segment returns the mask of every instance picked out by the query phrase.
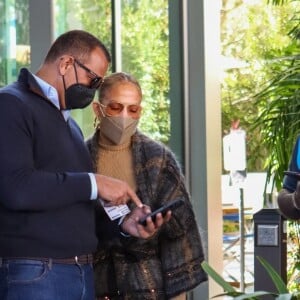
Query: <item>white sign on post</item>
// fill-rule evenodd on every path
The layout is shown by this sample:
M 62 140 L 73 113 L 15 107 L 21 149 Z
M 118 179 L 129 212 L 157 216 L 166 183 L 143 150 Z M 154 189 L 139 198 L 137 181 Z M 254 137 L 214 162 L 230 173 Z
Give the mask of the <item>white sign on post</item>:
M 241 129 L 231 129 L 228 135 L 224 136 L 223 141 L 223 147 L 224 169 L 230 171 L 231 185 L 238 187 L 242 187 L 246 178 L 246 132 Z
M 246 135 L 245 131 L 237 128 L 231 128 L 230 133 L 223 138 L 223 149 L 224 169 L 230 172 L 231 184 L 240 190 L 240 196 L 239 219 L 239 226 L 240 236 L 244 237 L 245 233 L 244 222 L 244 206 L 243 185 L 246 178 Z M 244 276 L 245 270 L 245 252 L 244 243 L 240 243 L 240 289 L 243 293 L 245 280 Z
M 246 170 L 246 134 L 244 130 L 240 129 L 231 129 L 230 133 L 223 138 L 223 146 L 224 168 L 225 170 L 229 171 Z

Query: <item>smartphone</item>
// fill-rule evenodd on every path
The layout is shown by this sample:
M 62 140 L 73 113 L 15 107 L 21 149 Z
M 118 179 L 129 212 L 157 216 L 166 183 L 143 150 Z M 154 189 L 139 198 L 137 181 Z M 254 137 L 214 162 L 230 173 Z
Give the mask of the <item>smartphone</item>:
M 146 226 L 147 223 L 146 220 L 150 215 L 151 217 L 153 222 L 155 222 L 156 216 L 159 212 L 160 213 L 164 216 L 167 212 L 167 211 L 171 210 L 172 211 L 177 208 L 184 204 L 184 200 L 180 199 L 174 199 L 176 200 L 170 201 L 156 210 L 145 216 L 139 220 L 139 223 L 142 225 Z
M 284 171 L 285 176 L 286 175 L 296 177 L 299 181 L 300 179 L 300 173 L 299 172 L 291 171 Z

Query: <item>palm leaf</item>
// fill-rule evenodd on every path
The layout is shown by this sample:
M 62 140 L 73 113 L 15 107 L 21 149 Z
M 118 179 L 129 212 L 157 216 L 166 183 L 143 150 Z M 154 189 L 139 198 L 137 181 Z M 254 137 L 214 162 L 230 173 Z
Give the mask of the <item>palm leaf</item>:
M 273 282 L 279 293 L 280 294 L 288 294 L 289 292 L 286 286 L 286 284 L 275 270 L 265 259 L 261 257 L 256 257 L 263 266 L 264 267 L 271 278 Z
M 205 261 L 204 260 L 201 264 L 202 267 L 205 272 L 217 283 L 224 289 L 224 291 L 236 294 L 238 292 L 227 282 Z
M 276 300 L 289 300 L 293 299 L 293 295 L 291 294 L 283 294 L 279 295 L 277 298 L 276 296 Z
M 233 298 L 235 300 L 257 299 L 261 299 L 260 296 L 271 295 L 273 295 L 275 297 L 278 295 L 276 294 L 264 291 L 259 291 L 255 292 L 241 295 L 238 296 Z M 286 299 L 280 299 L 283 300 L 288 300 Z M 260 298 L 257 298 L 258 297 Z
M 272 3 L 274 5 L 282 5 L 290 1 L 288 0 L 268 0 L 267 3 Z
M 289 161 L 293 146 L 300 129 L 300 94 L 299 90 L 300 82 L 300 61 L 299 56 L 295 55 L 294 59 L 288 58 L 283 58 L 280 62 L 284 62 L 284 65 L 279 67 L 275 74 L 274 79 L 253 98 L 257 100 L 255 103 L 260 107 L 260 113 L 257 117 L 253 125 L 253 129 L 260 129 L 262 137 L 262 143 L 269 154 L 266 160 L 265 165 L 267 172 L 267 183 L 272 179 L 277 189 L 280 189 L 282 185 L 283 172 L 288 168 Z

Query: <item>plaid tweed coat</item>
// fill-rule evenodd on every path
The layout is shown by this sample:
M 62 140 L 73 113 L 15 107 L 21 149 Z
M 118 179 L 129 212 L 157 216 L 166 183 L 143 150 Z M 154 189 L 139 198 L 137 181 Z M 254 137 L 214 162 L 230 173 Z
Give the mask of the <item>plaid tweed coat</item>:
M 184 200 L 185 204 L 174 211 L 171 220 L 163 226 L 155 236 L 150 239 L 140 239 L 132 237 L 122 238 L 116 231 L 108 232 L 102 229 L 107 227 L 108 218 L 102 208 L 98 206 L 96 214 L 97 232 L 99 240 L 98 250 L 95 254 L 95 261 L 94 265 L 96 293 L 98 299 L 168 299 L 181 293 L 192 289 L 208 278 L 200 265 L 204 258 L 204 254 L 201 239 L 189 195 L 185 187 L 183 176 L 174 155 L 166 146 L 154 141 L 140 132 L 136 132 L 132 138 L 132 148 L 137 187 L 137 194 L 144 204 L 149 205 L 153 210 L 172 199 L 179 198 Z M 87 143 L 91 153 L 95 169 L 98 149 L 97 132 Z

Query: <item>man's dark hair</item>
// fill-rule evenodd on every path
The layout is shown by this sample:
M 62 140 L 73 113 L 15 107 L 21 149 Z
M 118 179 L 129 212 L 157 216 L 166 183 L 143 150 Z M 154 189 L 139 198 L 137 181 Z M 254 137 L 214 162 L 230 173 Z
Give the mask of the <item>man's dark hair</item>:
M 85 31 L 81 30 L 71 30 L 59 36 L 54 42 L 50 48 L 46 56 L 45 61 L 46 63 L 50 63 L 54 61 L 61 56 L 67 54 L 72 56 L 83 61 L 88 58 L 89 54 L 96 48 L 98 47 L 103 50 L 104 53 L 108 62 L 111 62 L 111 56 L 108 50 L 104 44 L 97 38 L 93 35 Z

